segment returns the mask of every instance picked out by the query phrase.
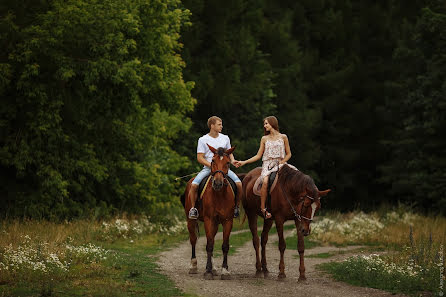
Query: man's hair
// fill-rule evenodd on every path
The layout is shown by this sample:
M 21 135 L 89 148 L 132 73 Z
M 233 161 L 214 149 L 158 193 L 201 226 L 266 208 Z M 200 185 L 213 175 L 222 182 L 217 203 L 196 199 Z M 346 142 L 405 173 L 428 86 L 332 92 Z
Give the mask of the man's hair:
M 222 122 L 221 118 L 220 118 L 216 116 L 213 116 L 209 118 L 207 122 L 208 128 L 211 129 L 211 125 L 215 124 L 217 121 L 221 121 Z

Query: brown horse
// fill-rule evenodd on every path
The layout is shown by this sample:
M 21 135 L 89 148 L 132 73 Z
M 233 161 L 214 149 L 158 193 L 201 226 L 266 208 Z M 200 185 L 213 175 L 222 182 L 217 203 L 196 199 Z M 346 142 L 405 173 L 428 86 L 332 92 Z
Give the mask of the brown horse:
M 226 150 L 222 148 L 216 149 L 208 145 L 210 149 L 214 154 L 211 164 L 211 179 L 204 190 L 202 197 L 202 203 L 197 203 L 196 206 L 199 212 L 199 220 L 204 221 L 204 226 L 207 239 L 206 252 L 207 250 L 207 258 L 206 271 L 204 275 L 206 279 L 213 279 L 213 274 L 216 274 L 212 261 L 214 244 L 214 238 L 217 232 L 219 223 L 223 225 L 223 240 L 222 249 L 224 257 L 222 266 L 221 279 L 229 279 L 230 275 L 228 270 L 227 257 L 229 249 L 229 238 L 232 228 L 235 203 L 235 197 L 227 178 L 230 162 L 229 155 L 234 151 L 235 147 Z M 191 267 L 188 273 L 197 273 L 197 261 L 195 251 L 195 247 L 197 239 L 198 221 L 191 219 L 187 219 L 187 224 L 192 250 Z M 185 199 L 184 207 L 187 218 L 191 205 L 189 199 Z M 192 178 L 188 183 L 183 197 L 188 197 L 190 186 L 193 179 Z
M 288 220 L 294 220 L 297 231 L 298 241 L 298 250 L 300 258 L 300 264 L 299 269 L 300 273 L 299 280 L 305 280 L 304 251 L 304 236 L 310 235 L 310 224 L 315 214 L 321 208 L 320 198 L 328 193 L 331 190 L 319 191 L 311 177 L 284 164 L 279 171 L 277 183 L 271 193 L 271 206 L 269 210 L 273 217 L 264 221 L 263 229 L 261 237 L 261 261 L 259 254 L 259 237 L 257 233 L 257 217 L 263 215 L 260 209 L 260 197 L 254 195 L 253 190 L 254 184 L 261 172 L 261 168 L 256 168 L 250 171 L 243 180 L 243 190 L 244 194 L 242 200 L 246 215 L 249 221 L 249 225 L 253 238 L 253 243 L 256 253 L 256 275 L 259 276 L 263 273 L 265 278 L 268 274 L 265 250 L 268 238 L 268 234 L 274 219 L 279 239 L 280 261 L 279 267 L 280 271 L 278 277 L 280 279 L 285 278 L 284 252 L 286 247 L 283 231 L 284 222 Z

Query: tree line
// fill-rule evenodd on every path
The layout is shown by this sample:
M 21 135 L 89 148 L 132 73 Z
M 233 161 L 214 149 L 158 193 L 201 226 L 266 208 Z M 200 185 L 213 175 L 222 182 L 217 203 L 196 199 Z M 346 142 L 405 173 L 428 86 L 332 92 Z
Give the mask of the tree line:
M 0 174 L 1 216 L 63 219 L 87 216 L 99 217 L 118 212 L 145 213 L 163 216 L 178 207 L 178 196 L 185 186 L 174 178 L 200 169 L 195 156 L 197 138 L 207 132 L 206 121 L 209 116 L 218 115 L 223 119 L 224 133 L 230 135 L 237 159 L 245 159 L 256 153 L 262 133 L 262 119 L 270 114 L 278 117 L 281 131 L 288 135 L 293 155 L 290 162 L 313 177 L 319 187 L 334 189 L 323 207 L 345 210 L 357 207 L 371 209 L 382 204 L 408 203 L 422 211 L 446 212 L 445 138 L 441 132 L 445 128 L 446 90 L 446 7 L 443 1 L 389 1 L 381 4 L 369 0 L 263 1 L 145 0 L 52 0 L 36 2 L 5 0 L 0 5 L 0 97 Z

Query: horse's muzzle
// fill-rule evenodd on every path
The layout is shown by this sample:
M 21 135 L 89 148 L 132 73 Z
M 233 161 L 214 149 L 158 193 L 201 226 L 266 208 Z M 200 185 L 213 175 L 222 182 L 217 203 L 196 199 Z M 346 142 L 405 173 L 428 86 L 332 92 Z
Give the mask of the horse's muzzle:
M 212 188 L 216 191 L 220 191 L 222 188 L 224 184 L 224 182 L 220 180 L 215 180 L 215 178 L 212 182 Z
M 304 236 L 308 236 L 310 234 L 311 230 L 310 226 L 308 229 L 306 229 L 303 227 L 301 227 L 301 232 Z

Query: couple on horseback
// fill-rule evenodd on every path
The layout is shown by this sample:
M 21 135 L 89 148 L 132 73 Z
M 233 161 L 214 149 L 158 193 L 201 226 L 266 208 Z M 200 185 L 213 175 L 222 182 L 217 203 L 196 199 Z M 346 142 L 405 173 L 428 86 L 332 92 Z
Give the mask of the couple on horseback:
M 248 220 L 256 256 L 256 275 L 268 275 L 266 256 L 266 247 L 269 231 L 273 223 L 275 223 L 279 241 L 280 261 L 278 278 L 286 278 L 285 271 L 284 254 L 286 247 L 284 232 L 284 223 L 291 219 L 295 222 L 300 261 L 299 270 L 299 280 L 305 280 L 304 251 L 304 236 L 308 236 L 311 230 L 310 225 L 316 213 L 321 207 L 320 198 L 326 195 L 331 190 L 319 191 L 312 178 L 286 163 L 292 157 L 287 136 L 280 133 L 277 119 L 272 115 L 263 120 L 264 135 L 261 140 L 259 149 L 256 155 L 244 161 L 237 161 L 232 154 L 236 147 L 231 147 L 229 137 L 221 133 L 222 127 L 222 120 L 217 117 L 211 117 L 208 121 L 210 132 L 199 139 L 197 151 L 197 159 L 204 167 L 198 175 L 187 183 L 185 191 L 181 198 L 185 213 L 189 217 L 187 224 L 192 251 L 189 273 L 198 273 L 196 253 L 196 247 L 198 232 L 197 219 L 203 220 L 207 243 L 206 247 L 207 257 L 205 279 L 213 279 L 215 267 L 213 263 L 213 253 L 216 234 L 221 223 L 223 231 L 223 242 L 222 246 L 223 258 L 221 279 L 230 279 L 228 267 L 229 240 L 233 223 L 233 216 L 238 217 L 238 205 L 241 199 Z M 262 168 L 256 168 L 243 175 L 242 182 L 236 174 L 229 169 L 230 164 L 237 167 L 260 160 L 261 158 L 263 162 Z M 213 184 L 204 188 L 200 202 L 196 206 L 197 190 L 201 181 Z M 259 241 L 257 218 L 261 215 L 265 218 L 261 238 Z M 268 177 L 274 172 L 279 172 L 270 191 L 268 187 Z M 237 191 L 230 187 L 222 187 L 230 182 L 231 178 L 237 186 Z M 272 199 L 268 203 L 268 210 L 265 206 L 269 191 Z M 210 174 L 210 178 L 203 179 Z M 196 207 L 201 211 L 199 215 Z M 261 200 L 257 199 L 260 193 Z M 262 251 L 260 255 L 260 243 Z
M 271 218 L 271 214 L 267 210 L 265 206 L 267 195 L 267 191 L 268 178 L 271 173 L 276 171 L 291 158 L 291 153 L 288 139 L 286 135 L 279 132 L 278 119 L 273 116 L 268 116 L 263 121 L 264 135 L 261 139 L 259 150 L 256 155 L 244 161 L 236 161 L 232 153 L 229 156 L 232 165 L 239 167 L 262 159 L 263 162 L 261 175 L 256 183 L 256 186 L 261 186 L 261 210 L 265 219 Z M 221 133 L 223 127 L 222 121 L 219 117 L 213 116 L 208 120 L 209 133 L 199 138 L 197 149 L 197 161 L 204 166 L 192 182 L 188 198 L 191 202 L 192 207 L 189 212 L 189 219 L 197 219 L 199 215 L 198 211 L 195 207 L 198 186 L 203 179 L 211 173 L 211 162 L 214 155 L 208 145 L 217 148 L 221 147 L 227 150 L 231 148 L 229 137 Z M 242 192 L 242 184 L 239 178 L 233 171 L 229 169 L 227 174 L 235 183 L 237 187 L 237 196 L 235 200 L 234 218 L 239 216 L 239 208 L 238 206 Z M 288 165 L 294 169 L 294 166 Z

